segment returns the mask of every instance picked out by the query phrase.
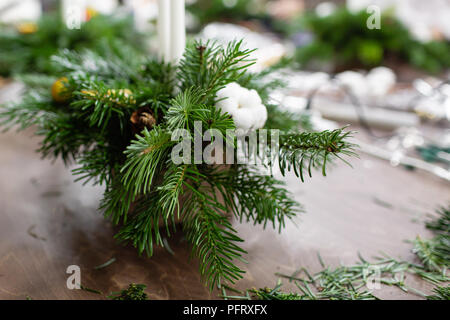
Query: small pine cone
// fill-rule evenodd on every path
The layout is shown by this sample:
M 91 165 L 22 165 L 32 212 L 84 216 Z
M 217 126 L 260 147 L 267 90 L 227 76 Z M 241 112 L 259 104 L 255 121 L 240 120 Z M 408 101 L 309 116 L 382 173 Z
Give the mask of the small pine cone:
M 130 120 L 132 124 L 134 134 L 139 133 L 146 128 L 150 131 L 156 124 L 156 119 L 155 119 L 153 111 L 148 107 L 142 107 L 132 113 Z

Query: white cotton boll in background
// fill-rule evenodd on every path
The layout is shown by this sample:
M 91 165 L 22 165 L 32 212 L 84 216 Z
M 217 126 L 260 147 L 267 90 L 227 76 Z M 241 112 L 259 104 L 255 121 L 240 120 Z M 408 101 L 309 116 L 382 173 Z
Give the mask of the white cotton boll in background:
M 346 6 L 349 11 L 353 13 L 356 13 L 366 9 L 368 6 L 372 4 L 372 1 L 368 0 L 347 0 L 346 2 Z
M 42 9 L 41 4 L 39 0 L 1 0 L 1 7 L 7 9 L 0 11 L 0 22 L 7 23 L 11 23 L 30 22 L 35 21 L 39 19 L 42 13 Z
M 320 17 L 326 17 L 332 14 L 336 9 L 336 4 L 335 4 L 331 2 L 323 2 L 319 4 L 318 4 L 315 9 L 316 14 Z
M 321 88 L 330 82 L 330 74 L 323 72 L 296 72 L 284 78 L 289 84 L 289 88 L 293 90 L 300 91 L 305 91 L 307 92 Z
M 339 82 L 342 85 L 352 92 L 355 96 L 361 97 L 366 96 L 368 92 L 367 82 L 365 76 L 359 72 L 351 71 L 346 71 L 336 75 L 336 78 Z
M 92 1 L 88 2 L 88 6 L 101 14 L 109 15 L 114 13 L 114 12 L 118 6 L 118 0 L 103 0 L 99 1 Z
M 418 22 L 413 22 L 409 27 L 411 33 L 413 37 L 421 42 L 425 43 L 429 42 L 433 40 L 433 33 L 432 28 L 424 23 Z
M 390 68 L 384 67 L 379 67 L 372 69 L 366 77 L 369 90 L 369 94 L 373 96 L 382 96 L 386 95 L 389 91 L 396 83 L 396 76 L 394 72 Z

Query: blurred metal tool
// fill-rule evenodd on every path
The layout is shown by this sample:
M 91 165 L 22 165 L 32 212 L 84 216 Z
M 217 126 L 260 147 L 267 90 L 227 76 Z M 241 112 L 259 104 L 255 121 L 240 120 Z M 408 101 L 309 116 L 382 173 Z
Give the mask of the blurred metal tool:
M 425 161 L 412 157 L 405 155 L 402 151 L 398 150 L 390 151 L 377 146 L 360 141 L 356 139 L 353 139 L 355 143 L 359 145 L 361 151 L 368 154 L 388 161 L 394 166 L 403 165 L 408 166 L 426 171 L 432 174 L 450 182 L 450 170 L 445 169 L 436 165 L 431 164 Z

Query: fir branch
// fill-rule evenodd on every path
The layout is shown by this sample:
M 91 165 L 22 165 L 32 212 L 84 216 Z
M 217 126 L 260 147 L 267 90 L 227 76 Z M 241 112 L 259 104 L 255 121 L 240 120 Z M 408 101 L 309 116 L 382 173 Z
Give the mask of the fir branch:
M 112 294 L 107 298 L 114 300 L 134 301 L 143 300 L 148 300 L 147 294 L 143 291 L 146 289 L 146 285 L 140 284 L 132 284 L 134 283 L 130 284 L 128 288 L 119 292 L 110 293 Z
M 413 251 L 416 254 L 428 271 L 432 271 L 441 272 L 445 275 L 447 267 L 450 265 L 450 220 L 449 218 L 450 214 L 450 208 L 442 207 L 437 210 L 438 217 L 435 219 L 426 223 L 426 227 L 434 232 L 435 236 L 430 239 L 423 239 L 418 236 L 413 242 L 414 246 Z
M 63 74 L 95 75 L 99 79 L 103 81 L 108 81 L 122 79 L 127 79 L 128 82 L 134 82 L 141 81 L 145 78 L 142 75 L 142 66 L 146 60 L 143 54 L 126 45 L 121 41 L 117 39 L 113 41 L 100 40 L 96 51 L 86 49 L 78 51 L 63 49 L 59 51 L 50 58 L 58 73 Z
M 446 237 L 442 236 L 431 239 L 423 239 L 418 236 L 413 242 L 414 246 L 413 251 L 418 257 L 424 265 L 429 271 L 434 271 L 441 272 L 442 269 L 448 267 L 450 264 L 450 237 Z
M 188 129 L 192 138 L 195 134 L 195 122 L 199 122 L 201 125 L 202 131 L 197 133 L 201 138 L 207 130 L 218 130 L 223 140 L 227 139 L 226 131 L 236 129 L 233 120 L 227 115 L 218 110 L 212 105 L 206 105 L 201 103 L 206 93 L 202 90 L 190 88 L 177 96 L 171 103 L 171 106 L 168 111 L 165 118 L 168 130 L 175 131 L 181 129 Z
M 203 99 L 207 104 L 212 104 L 217 92 L 227 84 L 236 81 L 245 74 L 247 68 L 254 63 L 248 58 L 253 50 L 242 49 L 242 40 L 231 42 L 224 48 L 217 44 L 209 41 L 205 43 L 200 41 L 196 41 L 193 46 L 188 46 L 180 63 L 178 77 L 181 81 L 181 90 L 184 91 L 190 88 L 202 88 L 205 92 Z
M 227 281 L 233 283 L 242 277 L 243 271 L 235 265 L 234 259 L 242 259 L 242 254 L 247 253 L 235 243 L 244 241 L 239 238 L 225 215 L 226 213 L 226 208 L 211 196 L 208 189 L 198 187 L 194 187 L 189 197 L 183 205 L 182 214 L 184 222 L 183 227 L 186 237 L 193 247 L 193 251 L 198 257 L 200 261 L 200 272 L 212 291 L 216 286 L 220 286 Z
M 286 171 L 294 171 L 295 175 L 304 181 L 304 171 L 307 170 L 308 175 L 312 178 L 312 168 L 321 168 L 322 174 L 326 177 L 326 164 L 335 158 L 340 159 L 346 163 L 349 163 L 341 157 L 342 155 L 349 156 L 357 156 L 354 151 L 355 145 L 346 140 L 351 136 L 352 132 L 345 132 L 341 128 L 333 131 L 313 132 L 289 133 L 280 135 L 279 158 L 279 166 L 282 174 L 285 175 Z
M 112 172 L 112 178 L 110 183 L 107 187 L 105 191 L 102 199 L 100 203 L 99 210 L 103 211 L 105 217 L 110 219 L 115 224 L 119 224 L 121 220 L 125 224 L 127 221 L 128 215 L 131 209 L 133 201 L 135 201 L 136 197 L 134 193 L 126 188 L 122 182 L 123 176 L 119 173 L 116 172 L 114 175 Z
M 39 89 L 43 89 L 46 90 L 52 86 L 53 84 L 57 79 L 57 77 L 48 75 L 40 74 L 34 73 L 36 74 L 19 74 L 15 76 L 15 80 L 22 82 L 27 88 Z
M 95 185 L 109 185 L 112 181 L 112 172 L 118 168 L 115 157 L 112 156 L 116 153 L 102 141 L 97 141 L 95 147 L 83 151 L 77 158 L 78 167 L 72 170 L 72 172 L 75 176 L 79 176 L 74 181 L 84 181 L 83 184 L 87 184 L 91 182 Z
M 433 289 L 434 295 L 430 295 L 426 297 L 428 301 L 429 300 L 450 300 L 450 286 L 445 286 L 447 287 L 441 286 L 437 286 L 437 287 Z
M 194 121 L 200 117 L 200 113 L 205 110 L 206 106 L 200 103 L 206 93 L 200 89 L 194 89 L 192 87 L 179 94 L 178 96 L 171 101 L 171 106 L 169 109 L 165 118 L 167 124 L 167 128 L 172 131 L 179 129 L 186 129 L 191 130 L 194 126 Z
M 438 218 L 430 221 L 426 223 L 426 227 L 431 230 L 437 234 L 441 234 L 450 236 L 450 207 L 441 207 L 436 210 L 437 215 L 438 213 Z
M 160 127 L 155 127 L 150 132 L 145 128 L 141 135 L 137 135 L 125 152 L 127 156 L 127 160 L 121 171 L 123 175 L 122 181 L 126 189 L 135 195 L 149 193 L 153 180 L 153 178 L 166 162 L 170 147 L 175 143 L 171 141 L 171 134 Z
M 89 126 L 95 126 L 105 131 L 108 125 L 115 120 L 119 120 L 121 132 L 123 133 L 129 121 L 129 116 L 136 108 L 136 101 L 126 89 L 116 89 L 108 88 L 104 83 L 97 81 L 97 82 L 90 84 L 87 89 L 73 92 L 74 98 L 77 99 L 70 104 L 71 108 L 75 109 L 80 116 L 85 118 L 89 124 Z
M 161 211 L 159 205 L 158 207 L 159 196 L 157 192 L 153 192 L 143 196 L 142 196 L 134 202 L 134 207 L 132 211 L 132 216 L 128 221 L 124 221 L 124 225 L 116 235 L 115 238 L 122 242 L 128 242 L 138 249 L 139 254 L 141 254 L 145 251 L 150 258 L 153 254 L 155 245 L 163 246 L 163 240 L 160 233 L 160 223 L 164 223 L 164 219 L 165 213 Z M 130 207 L 126 212 L 128 215 Z M 166 220 L 166 226 L 168 230 L 168 225 Z
M 199 174 L 195 166 L 186 164 L 178 166 L 169 163 L 169 168 L 164 175 L 163 181 L 160 186 L 158 186 L 157 190 L 159 194 L 158 207 L 161 211 L 165 213 L 164 216 L 165 221 L 172 220 L 173 224 L 175 224 L 174 218 L 180 218 L 180 199 L 184 193 L 186 188 L 191 186 L 192 182 L 198 181 L 197 177 Z
M 267 223 L 271 223 L 274 229 L 278 226 L 279 232 L 285 225 L 285 220 L 294 218 L 298 213 L 302 212 L 301 206 L 293 199 L 293 195 L 286 190 L 284 183 L 270 176 L 259 173 L 256 168 L 249 166 L 240 165 L 226 170 L 214 170 L 205 174 L 208 178 L 204 183 L 208 183 L 222 195 L 225 204 L 241 222 L 245 219 L 245 221 L 252 221 L 256 224 L 262 224 L 265 228 Z
M 297 293 L 286 293 L 281 291 L 281 287 L 282 285 L 280 281 L 273 289 L 269 288 L 253 289 L 247 291 L 253 294 L 255 299 L 258 300 L 304 300 L 303 296 Z

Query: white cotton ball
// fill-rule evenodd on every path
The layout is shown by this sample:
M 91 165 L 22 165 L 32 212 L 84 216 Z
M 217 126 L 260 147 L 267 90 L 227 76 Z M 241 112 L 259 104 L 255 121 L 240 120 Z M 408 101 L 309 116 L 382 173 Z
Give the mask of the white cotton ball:
M 331 15 L 336 9 L 336 4 L 335 4 L 331 2 L 323 2 L 319 4 L 318 4 L 315 9 L 316 14 L 320 17 L 325 17 Z
M 386 67 L 379 67 L 372 69 L 366 77 L 369 88 L 369 94 L 373 96 L 382 96 L 386 95 L 389 91 L 395 84 L 397 79 L 395 73 L 390 69 Z
M 224 88 L 218 91 L 216 97 L 219 101 L 216 103 L 216 107 L 223 111 L 231 115 L 236 126 L 237 131 L 237 135 L 246 134 L 248 131 L 258 129 L 263 127 L 267 119 L 267 110 L 258 94 L 256 90 L 249 90 L 240 86 L 238 83 L 231 83 Z
M 261 98 L 260 97 L 256 90 L 251 90 L 246 92 L 240 97 L 240 104 L 242 105 L 246 105 L 249 107 L 256 107 L 262 104 Z
M 263 128 L 266 122 L 268 117 L 268 113 L 266 107 L 262 104 L 256 108 L 254 108 L 254 116 L 256 120 L 255 123 L 255 129 Z
M 239 109 L 235 110 L 232 116 L 237 129 L 242 129 L 245 131 L 249 131 L 255 124 L 255 120 L 253 112 L 243 108 L 237 108 Z
M 216 96 L 220 99 L 225 98 L 232 97 L 237 100 L 239 100 L 240 97 L 243 92 L 242 89 L 239 84 L 235 83 L 231 83 L 229 84 L 217 92 Z
M 237 108 L 238 104 L 238 101 L 233 97 L 227 97 L 229 98 L 224 98 L 221 101 L 217 102 L 216 107 L 220 108 L 221 109 L 223 113 L 227 113 L 231 115 L 233 111 Z
M 366 95 L 368 90 L 367 86 L 367 82 L 365 76 L 360 73 L 352 71 L 346 71 L 337 75 L 336 78 L 339 82 L 342 85 L 352 92 L 355 95 L 359 97 L 364 96 Z

